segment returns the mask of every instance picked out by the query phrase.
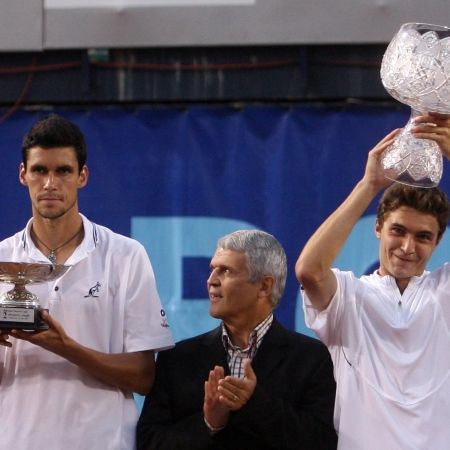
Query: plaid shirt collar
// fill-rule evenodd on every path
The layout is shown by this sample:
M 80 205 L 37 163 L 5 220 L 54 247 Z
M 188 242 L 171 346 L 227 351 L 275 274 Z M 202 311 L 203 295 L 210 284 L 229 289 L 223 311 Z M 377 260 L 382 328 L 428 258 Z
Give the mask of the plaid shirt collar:
M 222 323 L 222 341 L 227 354 L 227 360 L 229 365 L 230 371 L 233 376 L 242 377 L 244 376 L 243 369 L 243 360 L 246 358 L 253 359 L 261 343 L 263 338 L 272 324 L 273 320 L 273 314 L 271 313 L 268 317 L 261 322 L 252 332 L 249 339 L 249 345 L 244 349 L 232 343 L 225 325 L 226 324 Z

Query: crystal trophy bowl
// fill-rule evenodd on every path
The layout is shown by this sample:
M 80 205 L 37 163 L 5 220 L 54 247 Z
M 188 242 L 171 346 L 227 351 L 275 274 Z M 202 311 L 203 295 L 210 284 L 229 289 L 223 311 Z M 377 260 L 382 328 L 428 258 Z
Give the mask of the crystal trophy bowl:
M 410 131 L 414 125 L 413 121 L 416 116 L 431 112 L 446 116 L 450 114 L 450 27 L 420 23 L 407 23 L 403 24 L 388 46 L 381 63 L 381 79 L 385 88 L 393 98 L 411 107 L 411 116 L 408 122 L 392 145 L 385 150 L 382 156 L 382 165 L 387 178 L 405 184 L 422 187 L 432 187 L 437 186 L 442 176 L 443 160 L 438 144 L 431 140 L 414 138 Z
M 42 283 L 54 280 L 58 278 L 68 270 L 69 266 L 59 265 L 54 265 L 45 263 L 0 262 L 0 282 L 14 284 L 14 288 L 0 295 L 0 328 L 14 329 L 39 330 L 48 329 L 48 325 L 41 319 L 41 313 L 42 309 L 38 297 L 26 289 L 26 285 L 31 284 Z

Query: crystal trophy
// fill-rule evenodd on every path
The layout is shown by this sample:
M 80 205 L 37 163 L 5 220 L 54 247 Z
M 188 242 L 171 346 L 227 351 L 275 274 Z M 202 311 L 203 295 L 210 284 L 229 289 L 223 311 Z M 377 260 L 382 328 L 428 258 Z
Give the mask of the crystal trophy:
M 437 186 L 442 176 L 443 160 L 441 152 L 437 143 L 428 139 L 417 139 L 410 132 L 415 117 L 431 112 L 446 116 L 450 114 L 450 27 L 420 23 L 407 23 L 402 25 L 390 43 L 383 57 L 381 68 L 381 79 L 385 88 L 393 98 L 411 107 L 411 116 L 408 122 L 392 145 L 385 150 L 382 156 L 382 164 L 386 177 L 404 184 L 421 187 L 432 187 Z

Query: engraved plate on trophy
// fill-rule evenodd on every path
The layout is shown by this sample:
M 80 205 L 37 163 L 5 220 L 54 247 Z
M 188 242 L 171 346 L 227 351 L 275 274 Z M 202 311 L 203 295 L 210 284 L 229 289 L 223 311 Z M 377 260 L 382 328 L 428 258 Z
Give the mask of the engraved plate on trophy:
M 411 107 L 411 117 L 393 144 L 383 152 L 382 163 L 387 178 L 405 184 L 421 187 L 432 187 L 437 186 L 442 176 L 443 160 L 438 144 L 432 140 L 415 138 L 410 131 L 414 125 L 413 121 L 416 116 L 431 112 L 446 116 L 450 114 L 450 28 L 443 26 L 419 23 L 407 23 L 402 25 L 390 43 L 383 57 L 381 68 L 381 80 L 388 93 L 397 100 Z
M 38 263 L 0 262 L 0 282 L 6 283 L 14 285 L 14 287 L 0 296 L 0 328 L 13 329 L 36 330 L 43 330 L 48 329 L 48 325 L 42 320 L 41 315 L 42 309 L 38 297 L 34 294 L 26 289 L 26 285 L 32 284 L 43 283 L 57 279 L 61 276 L 68 270 L 69 266 Z

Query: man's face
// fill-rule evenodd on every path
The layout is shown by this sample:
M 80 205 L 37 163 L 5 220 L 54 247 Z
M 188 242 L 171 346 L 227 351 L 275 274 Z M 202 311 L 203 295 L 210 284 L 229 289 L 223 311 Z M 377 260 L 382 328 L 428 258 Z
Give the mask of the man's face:
M 380 241 L 380 275 L 390 275 L 395 278 L 399 287 L 403 291 L 406 287 L 411 277 L 421 275 L 425 269 L 427 263 L 437 245 L 437 241 L 439 228 L 437 219 L 433 215 L 421 213 L 410 207 L 401 207 L 389 214 L 381 227 L 377 221 L 376 228 L 376 234 Z
M 249 282 L 249 272 L 247 266 L 247 259 L 244 253 L 219 248 L 215 253 L 210 264 L 211 273 L 207 281 L 207 286 L 210 299 L 210 315 L 215 318 L 222 319 L 225 323 L 230 324 L 245 323 L 252 322 L 255 318 L 261 316 L 261 308 L 267 308 L 268 302 L 260 298 L 261 289 L 262 283 L 258 281 L 254 283 Z
M 72 147 L 62 147 L 46 149 L 39 147 L 34 147 L 29 150 L 26 170 L 22 163 L 20 167 L 19 177 L 22 184 L 28 187 L 32 204 L 33 214 L 48 219 L 56 219 L 71 211 L 77 212 L 77 195 L 78 189 L 86 185 L 88 177 L 88 171 L 85 165 L 80 172 L 75 151 Z

